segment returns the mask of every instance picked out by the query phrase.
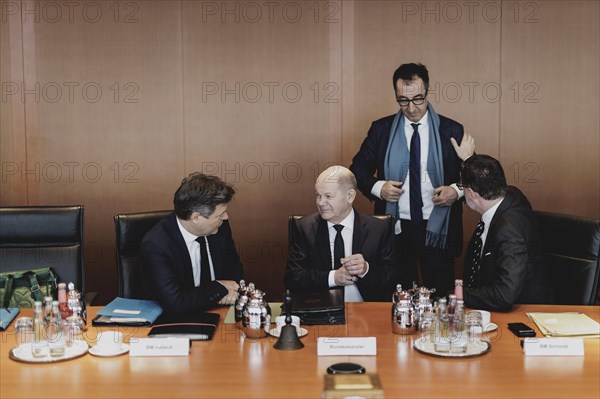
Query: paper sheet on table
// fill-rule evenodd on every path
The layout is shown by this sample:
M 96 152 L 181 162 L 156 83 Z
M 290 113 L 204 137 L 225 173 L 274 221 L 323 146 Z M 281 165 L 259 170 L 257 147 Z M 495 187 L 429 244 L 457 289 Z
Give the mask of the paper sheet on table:
M 576 312 L 548 313 L 533 312 L 526 314 L 538 327 L 545 336 L 552 337 L 567 337 L 590 338 L 600 338 L 600 324 L 584 314 Z

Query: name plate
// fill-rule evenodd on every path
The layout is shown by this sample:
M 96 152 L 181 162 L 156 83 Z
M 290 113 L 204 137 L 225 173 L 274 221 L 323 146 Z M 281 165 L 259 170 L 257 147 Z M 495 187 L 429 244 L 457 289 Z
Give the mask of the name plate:
M 172 337 L 170 338 L 141 338 L 135 340 L 131 338 L 130 347 L 130 356 L 188 356 L 190 349 L 190 342 L 189 338 L 176 338 Z
M 349 356 L 374 356 L 377 354 L 376 341 L 376 337 L 346 337 L 344 338 L 318 337 L 318 356 Z
M 525 356 L 583 356 L 584 354 L 583 338 L 526 338 L 523 345 Z

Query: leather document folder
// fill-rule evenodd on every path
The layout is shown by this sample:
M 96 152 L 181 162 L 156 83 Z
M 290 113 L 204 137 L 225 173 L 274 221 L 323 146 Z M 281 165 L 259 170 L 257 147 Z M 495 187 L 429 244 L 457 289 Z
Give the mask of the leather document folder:
M 292 314 L 300 317 L 302 324 L 312 325 L 325 324 L 345 324 L 345 307 L 343 290 L 339 289 L 333 289 L 314 292 L 293 292 Z
M 147 337 L 158 337 L 162 338 L 171 337 L 184 337 L 193 340 L 210 340 L 213 336 L 220 319 L 220 315 L 213 313 L 201 313 L 199 314 L 163 314 L 156 322 L 150 331 Z

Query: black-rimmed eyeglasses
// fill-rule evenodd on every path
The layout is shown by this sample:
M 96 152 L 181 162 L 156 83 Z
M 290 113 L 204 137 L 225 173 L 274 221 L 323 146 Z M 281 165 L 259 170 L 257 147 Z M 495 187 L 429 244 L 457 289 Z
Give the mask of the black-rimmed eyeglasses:
M 420 105 L 424 104 L 425 101 L 427 96 L 427 92 L 424 96 L 420 95 L 418 95 L 411 99 L 405 98 L 407 97 L 402 97 L 396 98 L 396 100 L 400 106 L 404 107 L 408 106 L 411 102 L 415 105 Z

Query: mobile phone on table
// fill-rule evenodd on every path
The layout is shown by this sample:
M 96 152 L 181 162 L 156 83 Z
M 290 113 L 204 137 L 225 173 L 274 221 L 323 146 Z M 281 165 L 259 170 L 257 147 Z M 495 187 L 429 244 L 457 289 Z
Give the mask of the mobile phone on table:
M 510 331 L 518 337 L 535 337 L 536 335 L 535 330 L 530 327 L 527 325 L 521 322 L 517 322 L 515 323 L 508 323 L 508 327 Z

